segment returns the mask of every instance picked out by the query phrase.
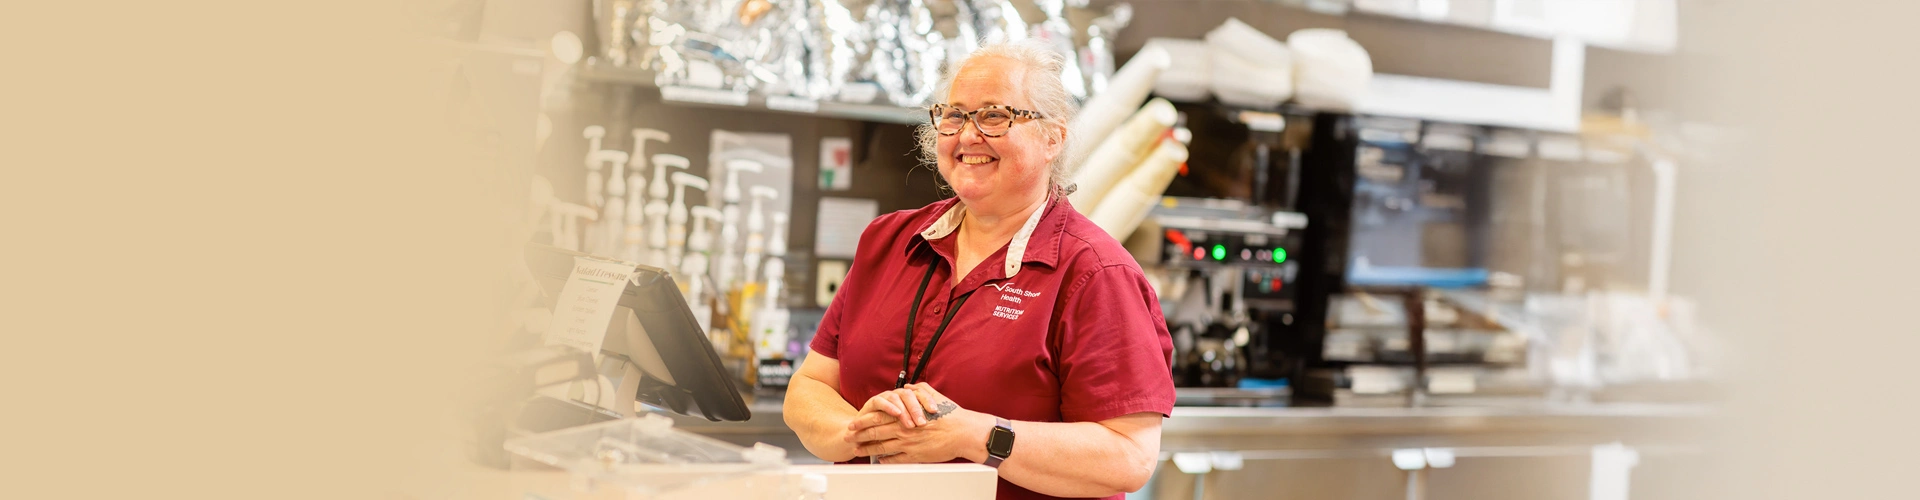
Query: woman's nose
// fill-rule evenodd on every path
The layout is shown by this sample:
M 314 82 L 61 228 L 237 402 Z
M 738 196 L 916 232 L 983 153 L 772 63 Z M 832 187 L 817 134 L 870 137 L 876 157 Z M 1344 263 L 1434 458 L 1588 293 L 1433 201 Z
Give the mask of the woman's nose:
M 955 135 L 959 140 L 959 144 L 965 145 L 983 143 L 986 137 L 979 131 L 978 126 L 971 120 L 966 120 L 962 125 L 961 130 Z

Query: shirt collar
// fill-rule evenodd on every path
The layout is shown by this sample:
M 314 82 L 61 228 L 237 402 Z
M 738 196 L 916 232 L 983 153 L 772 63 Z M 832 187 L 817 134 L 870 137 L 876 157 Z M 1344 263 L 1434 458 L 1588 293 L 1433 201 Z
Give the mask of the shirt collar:
M 1032 262 L 1053 266 L 1057 260 L 1059 252 L 1058 235 L 1064 228 L 1064 220 L 1059 205 L 1065 204 L 1064 197 L 1051 197 L 1048 201 L 1031 215 L 1008 244 L 1003 269 L 1005 278 L 1012 278 L 1018 273 L 1023 262 Z M 917 241 L 907 246 L 908 253 L 912 251 L 916 243 L 948 238 L 961 224 L 967 207 L 956 198 L 943 207 L 935 209 L 944 212 L 917 232 Z

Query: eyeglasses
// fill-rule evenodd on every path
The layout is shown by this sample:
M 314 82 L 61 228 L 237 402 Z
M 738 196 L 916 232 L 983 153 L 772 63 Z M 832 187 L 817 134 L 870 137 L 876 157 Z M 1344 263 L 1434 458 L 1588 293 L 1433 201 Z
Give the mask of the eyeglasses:
M 997 105 L 986 106 L 970 112 L 963 111 L 953 106 L 940 104 L 930 107 L 930 113 L 937 131 L 942 135 L 950 136 L 959 133 L 967 121 L 972 121 L 978 132 L 987 137 L 999 137 L 1004 135 L 1012 126 L 1016 118 L 1025 119 L 1041 119 L 1045 117 L 1042 113 Z

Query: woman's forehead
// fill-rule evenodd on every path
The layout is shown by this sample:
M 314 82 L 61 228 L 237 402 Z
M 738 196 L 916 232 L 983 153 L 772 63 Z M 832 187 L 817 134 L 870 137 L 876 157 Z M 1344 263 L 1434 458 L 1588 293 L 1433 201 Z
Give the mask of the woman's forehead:
M 1014 60 L 998 57 L 984 57 L 966 63 L 955 76 L 949 91 L 946 104 L 969 109 L 990 105 L 1003 105 L 1019 107 L 1026 105 L 1024 82 L 1025 71 Z

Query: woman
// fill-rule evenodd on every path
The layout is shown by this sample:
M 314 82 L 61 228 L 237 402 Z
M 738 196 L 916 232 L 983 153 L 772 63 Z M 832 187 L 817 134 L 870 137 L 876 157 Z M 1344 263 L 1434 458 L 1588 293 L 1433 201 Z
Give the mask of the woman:
M 1144 487 L 1157 463 L 1161 422 L 1175 402 L 1170 373 L 1172 345 L 1154 294 L 1133 258 L 1114 240 L 1069 205 L 1064 194 L 1067 128 L 1074 106 L 1058 77 L 1063 61 L 1054 51 L 1025 43 L 988 46 L 970 56 L 948 81 L 946 102 L 933 107 L 934 122 L 920 130 L 922 149 L 954 192 L 956 198 L 879 217 L 864 231 L 854 263 L 814 338 L 811 353 L 790 385 L 784 405 L 785 420 L 814 455 L 837 462 L 920 463 L 968 460 L 998 467 L 999 498 L 1116 497 Z

